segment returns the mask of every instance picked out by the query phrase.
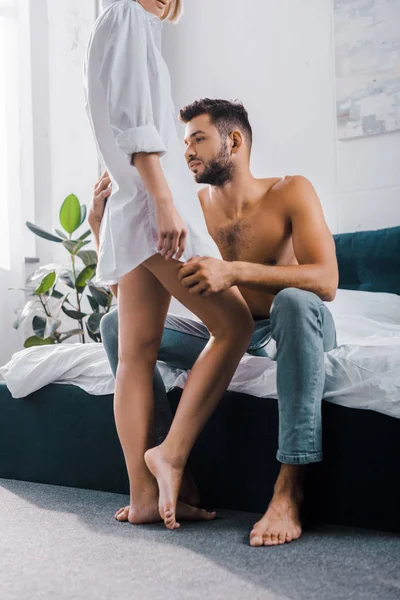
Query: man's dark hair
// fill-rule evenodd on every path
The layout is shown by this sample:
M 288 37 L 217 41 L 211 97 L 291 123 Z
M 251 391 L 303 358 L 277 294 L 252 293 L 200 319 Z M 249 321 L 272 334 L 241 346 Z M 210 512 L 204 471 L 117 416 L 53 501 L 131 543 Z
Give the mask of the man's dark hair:
M 205 98 L 188 105 L 181 109 L 180 114 L 181 121 L 186 124 L 196 117 L 205 114 L 209 115 L 211 121 L 216 127 L 222 137 L 227 137 L 235 128 L 240 130 L 244 136 L 250 151 L 252 146 L 253 136 L 252 128 L 249 121 L 248 113 L 241 102 L 237 101 L 232 102 L 227 100 Z

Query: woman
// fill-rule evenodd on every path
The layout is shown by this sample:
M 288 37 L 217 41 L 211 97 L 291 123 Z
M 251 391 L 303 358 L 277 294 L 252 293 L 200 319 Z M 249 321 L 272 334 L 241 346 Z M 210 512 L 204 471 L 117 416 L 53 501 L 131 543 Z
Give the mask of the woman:
M 114 409 L 117 429 L 126 461 L 130 483 L 130 503 L 128 520 L 134 524 L 162 519 L 169 530 L 179 527 L 178 518 L 212 518 L 214 514 L 198 512 L 177 502 L 183 471 L 195 441 L 228 385 L 247 346 L 253 330 L 253 322 L 247 306 L 237 288 L 206 298 L 193 294 L 179 282 L 178 275 L 181 262 L 195 255 L 221 256 L 208 234 L 199 202 L 185 162 L 177 133 L 168 69 L 161 55 L 161 28 L 163 20 L 177 21 L 182 11 L 182 0 L 107 0 L 106 9 L 96 22 L 88 47 L 86 65 L 87 108 L 100 156 L 110 175 L 113 192 L 107 204 L 101 227 L 98 278 L 103 284 L 118 284 L 119 330 L 119 365 L 117 373 Z M 172 294 L 206 324 L 212 335 L 209 343 L 192 370 L 168 436 L 160 446 L 152 449 L 153 411 L 152 375 Z

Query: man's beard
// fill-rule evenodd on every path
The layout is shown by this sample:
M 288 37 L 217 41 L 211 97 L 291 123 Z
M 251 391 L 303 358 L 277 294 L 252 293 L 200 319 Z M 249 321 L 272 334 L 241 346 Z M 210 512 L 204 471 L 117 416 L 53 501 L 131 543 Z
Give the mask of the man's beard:
M 195 175 L 195 179 L 198 184 L 208 184 L 217 187 L 221 187 L 232 181 L 234 172 L 234 166 L 230 158 L 226 147 L 222 147 L 220 153 L 214 158 L 206 163 L 203 172 Z

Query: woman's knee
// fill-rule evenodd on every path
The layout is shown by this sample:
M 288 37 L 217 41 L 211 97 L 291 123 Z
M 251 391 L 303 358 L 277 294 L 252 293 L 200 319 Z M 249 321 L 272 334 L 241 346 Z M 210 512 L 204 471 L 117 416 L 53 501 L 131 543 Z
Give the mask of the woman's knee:
M 232 344 L 243 344 L 246 349 L 249 344 L 254 331 L 254 322 L 249 309 L 244 301 L 230 310 L 223 311 L 222 317 L 218 321 L 210 330 L 213 336 L 218 339 L 223 339 Z
M 161 341 L 159 335 L 151 332 L 142 332 L 137 330 L 127 339 L 121 339 L 119 346 L 119 364 L 124 365 L 134 364 L 136 365 L 141 364 L 154 367 L 157 361 Z

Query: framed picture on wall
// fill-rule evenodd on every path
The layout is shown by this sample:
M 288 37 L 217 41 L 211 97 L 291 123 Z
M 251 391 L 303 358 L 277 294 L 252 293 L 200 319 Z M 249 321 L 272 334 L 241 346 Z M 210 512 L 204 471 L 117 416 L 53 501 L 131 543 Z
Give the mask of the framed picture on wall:
M 400 129 L 400 0 L 334 0 L 336 72 L 336 97 L 338 132 L 339 140 L 382 134 Z

